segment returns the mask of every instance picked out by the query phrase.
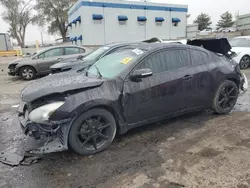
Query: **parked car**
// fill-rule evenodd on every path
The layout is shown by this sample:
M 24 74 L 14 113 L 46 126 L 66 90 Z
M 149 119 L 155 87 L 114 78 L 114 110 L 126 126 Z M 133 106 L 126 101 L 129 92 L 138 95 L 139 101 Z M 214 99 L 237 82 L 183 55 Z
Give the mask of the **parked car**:
M 230 43 L 232 47 L 232 51 L 236 53 L 236 57 L 234 57 L 234 60 L 238 63 L 239 63 L 241 69 L 245 69 L 249 67 L 250 63 L 250 36 L 239 36 L 241 37 L 236 37 L 231 40 Z
M 98 60 L 112 53 L 113 53 L 122 48 L 136 43 L 111 43 L 113 44 L 108 44 L 101 47 L 97 49 L 83 58 L 74 58 L 66 60 L 61 61 L 51 66 L 50 69 L 53 74 L 56 73 L 68 71 L 72 69 L 82 69 L 92 64 Z
M 212 33 L 212 29 L 204 29 L 200 31 L 199 31 L 198 35 L 210 35 L 208 34 Z
M 163 43 L 176 43 L 183 44 L 187 44 L 187 39 L 180 39 L 178 40 L 162 40 Z
M 37 152 L 44 153 L 66 150 L 70 147 L 79 154 L 86 155 L 97 153 L 107 148 L 112 142 L 117 133 L 123 134 L 132 128 L 189 112 L 205 109 L 211 109 L 219 114 L 229 113 L 237 101 L 239 90 L 247 90 L 247 80 L 244 74 L 240 72 L 238 64 L 226 57 L 196 46 L 177 44 L 153 43 L 148 44 L 143 43 L 136 45 L 130 46 L 123 50 L 106 56 L 100 59 L 83 72 L 75 71 L 69 71 L 49 76 L 33 82 L 23 89 L 21 96 L 23 103 L 19 105 L 18 115 L 21 126 L 25 134 L 45 141 L 46 145 L 38 149 Z M 220 40 L 213 42 L 217 47 L 221 46 L 222 51 L 227 48 L 218 44 Z
M 153 38 L 148 39 L 142 42 L 151 43 L 176 43 L 183 44 L 187 44 L 187 39 L 172 40 L 162 39 L 157 37 L 153 37 Z
M 54 64 L 64 59 L 72 58 L 74 57 L 78 57 L 79 55 L 84 56 L 91 52 L 91 50 L 87 48 L 82 47 L 80 46 L 71 45 L 67 46 L 56 46 L 49 48 L 44 49 L 38 52 L 32 56 L 28 58 L 24 58 L 15 60 L 10 63 L 8 67 L 9 71 L 8 74 L 12 76 L 19 76 L 26 80 L 31 80 L 35 78 L 36 76 L 41 75 L 45 75 L 50 73 L 50 71 L 49 67 Z
M 225 33 L 230 32 L 235 32 L 236 30 L 236 29 L 232 27 L 227 27 L 229 28 L 224 28 L 223 27 L 222 32 L 227 32 Z

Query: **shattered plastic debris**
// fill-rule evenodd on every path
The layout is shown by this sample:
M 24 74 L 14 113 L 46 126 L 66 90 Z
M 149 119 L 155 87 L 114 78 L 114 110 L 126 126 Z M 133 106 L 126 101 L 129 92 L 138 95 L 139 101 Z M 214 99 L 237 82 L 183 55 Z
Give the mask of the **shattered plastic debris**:
M 0 162 L 2 162 L 4 164 L 12 166 L 25 165 L 27 166 L 38 162 L 38 161 L 42 159 L 42 156 L 31 154 L 28 152 L 27 151 L 24 155 L 20 155 L 13 153 L 4 152 L 0 153 Z
M 13 166 L 16 166 L 20 164 L 20 163 L 24 158 L 24 156 L 21 156 L 17 154 L 12 153 L 8 153 L 2 152 L 0 155 L 0 162 L 3 162 L 1 163 Z

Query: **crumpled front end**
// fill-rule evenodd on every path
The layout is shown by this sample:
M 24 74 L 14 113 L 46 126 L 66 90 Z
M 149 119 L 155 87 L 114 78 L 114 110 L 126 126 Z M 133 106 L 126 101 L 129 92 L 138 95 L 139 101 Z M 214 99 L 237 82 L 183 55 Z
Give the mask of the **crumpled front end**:
M 70 127 L 71 119 L 65 119 L 58 121 L 48 121 L 44 124 L 33 122 L 29 119 L 29 115 L 31 111 L 31 110 L 28 103 L 23 103 L 19 105 L 18 112 L 18 118 L 22 129 L 25 134 L 43 142 L 44 144 L 42 147 L 32 150 L 32 153 L 42 154 L 47 153 L 56 152 L 66 150 L 68 149 L 68 141 L 67 143 L 69 129 Z

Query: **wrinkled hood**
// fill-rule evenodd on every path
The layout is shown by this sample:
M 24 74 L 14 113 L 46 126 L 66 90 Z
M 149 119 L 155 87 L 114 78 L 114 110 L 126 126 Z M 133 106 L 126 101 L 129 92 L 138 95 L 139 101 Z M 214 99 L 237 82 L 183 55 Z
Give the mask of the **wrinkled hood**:
M 232 47 L 231 51 L 232 51 L 236 53 L 248 51 L 250 54 L 250 47 Z
M 63 93 L 67 91 L 71 91 L 77 89 L 82 89 L 90 87 L 100 86 L 104 81 L 102 79 L 86 77 L 83 72 L 79 73 L 76 71 L 67 71 L 69 72 L 57 73 L 59 74 L 50 75 L 48 76 L 33 82 L 27 86 L 22 90 L 21 95 L 22 100 L 26 102 L 30 102 L 41 97 L 56 93 Z
M 18 58 L 14 60 L 9 63 L 8 65 L 15 64 L 19 64 L 23 62 L 26 62 L 32 60 L 31 58 Z

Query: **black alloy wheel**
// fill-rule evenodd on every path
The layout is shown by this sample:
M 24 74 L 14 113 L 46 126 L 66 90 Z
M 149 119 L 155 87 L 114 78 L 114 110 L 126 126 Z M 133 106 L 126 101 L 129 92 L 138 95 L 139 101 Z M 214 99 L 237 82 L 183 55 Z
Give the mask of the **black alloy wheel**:
M 246 56 L 241 57 L 243 58 L 241 59 L 239 64 L 241 69 L 247 69 L 249 67 L 250 63 L 250 56 L 244 55 Z
M 239 93 L 237 85 L 232 81 L 228 80 L 226 80 L 220 85 L 217 91 L 213 103 L 214 101 L 213 107 L 215 112 L 222 114 L 229 113 L 234 107 L 237 101 L 238 95 Z
M 26 67 L 22 67 L 20 70 L 19 74 L 23 79 L 27 80 L 31 80 L 35 78 L 36 77 L 36 73 L 35 69 L 29 66 L 24 66 Z
M 107 148 L 112 142 L 115 136 L 116 132 L 116 123 L 113 115 L 109 112 L 103 109 L 92 109 L 80 115 L 72 125 L 69 135 L 69 144 L 72 149 L 77 153 L 81 155 L 88 155 L 96 153 L 101 151 Z

